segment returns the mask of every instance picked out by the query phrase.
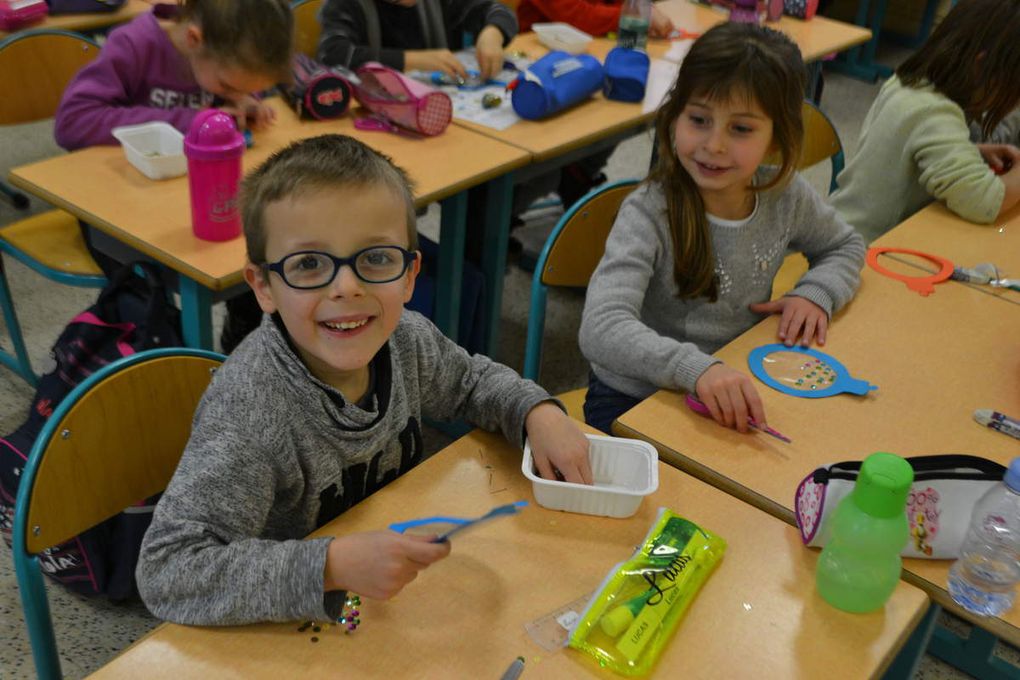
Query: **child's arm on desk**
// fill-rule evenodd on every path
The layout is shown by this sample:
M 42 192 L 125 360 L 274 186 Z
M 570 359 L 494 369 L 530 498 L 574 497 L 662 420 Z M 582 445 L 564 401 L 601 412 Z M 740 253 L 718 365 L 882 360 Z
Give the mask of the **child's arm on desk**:
M 97 57 L 77 74 L 66 89 L 55 116 L 54 136 L 58 145 L 69 151 L 96 145 L 115 145 L 119 142 L 110 134 L 114 127 L 158 121 L 166 122 L 185 132 L 199 110 L 184 105 L 161 108 L 156 106 L 135 105 L 133 92 L 142 89 L 145 70 L 136 64 L 139 58 L 128 41 L 113 36 L 104 46 Z
M 333 539 L 328 548 L 324 572 L 324 591 L 350 591 L 366 597 L 377 599 L 388 599 L 394 597 L 424 569 L 449 554 L 451 546 L 449 540 L 434 544 L 434 536 L 402 534 L 390 531 L 378 531 L 346 535 Z

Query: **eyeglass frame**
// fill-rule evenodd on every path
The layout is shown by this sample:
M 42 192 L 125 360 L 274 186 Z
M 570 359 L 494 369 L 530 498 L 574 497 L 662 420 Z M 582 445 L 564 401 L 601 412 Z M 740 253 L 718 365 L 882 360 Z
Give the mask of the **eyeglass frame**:
M 385 284 L 398 280 L 406 274 L 409 267 L 419 258 L 419 250 L 411 251 L 396 245 L 376 245 L 360 249 L 348 257 L 337 257 L 325 251 L 309 250 L 296 251 L 288 254 L 274 263 L 264 263 L 259 266 L 264 271 L 276 272 L 287 286 L 296 290 L 314 290 L 326 287 L 333 283 L 343 266 L 349 266 L 357 278 L 361 281 L 368 284 Z M 334 265 L 334 271 L 327 281 L 321 284 L 313 286 L 296 286 L 289 281 L 283 270 L 283 264 L 285 260 L 298 255 L 322 255 L 329 259 Z M 395 250 L 400 252 L 403 257 L 403 266 L 399 274 L 383 281 L 371 281 L 362 276 L 356 266 L 357 258 L 366 252 L 379 249 Z

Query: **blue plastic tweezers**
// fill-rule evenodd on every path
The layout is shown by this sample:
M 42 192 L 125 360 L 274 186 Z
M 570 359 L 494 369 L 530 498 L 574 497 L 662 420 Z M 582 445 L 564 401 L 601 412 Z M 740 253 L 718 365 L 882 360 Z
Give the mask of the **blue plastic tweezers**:
M 403 533 L 409 529 L 435 524 L 453 524 L 453 528 L 439 535 L 434 542 L 444 542 L 456 533 L 491 519 L 503 516 L 518 514 L 522 508 L 527 506 L 528 502 L 524 500 L 496 507 L 480 517 L 474 518 L 467 518 L 440 516 L 428 517 L 396 523 L 389 525 L 390 529 L 399 533 Z

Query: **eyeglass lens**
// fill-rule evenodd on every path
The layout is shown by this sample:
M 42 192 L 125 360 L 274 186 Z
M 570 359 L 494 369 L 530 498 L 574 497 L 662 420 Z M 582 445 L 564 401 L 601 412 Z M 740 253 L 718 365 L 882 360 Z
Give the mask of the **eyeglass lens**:
M 296 253 L 283 260 L 283 271 L 286 281 L 291 285 L 299 287 L 313 287 L 325 285 L 333 279 L 337 265 L 329 256 L 323 253 Z M 352 265 L 358 277 L 368 282 L 379 283 L 391 281 L 401 276 L 406 268 L 404 257 L 400 249 L 392 247 L 378 247 L 364 250 L 358 254 Z

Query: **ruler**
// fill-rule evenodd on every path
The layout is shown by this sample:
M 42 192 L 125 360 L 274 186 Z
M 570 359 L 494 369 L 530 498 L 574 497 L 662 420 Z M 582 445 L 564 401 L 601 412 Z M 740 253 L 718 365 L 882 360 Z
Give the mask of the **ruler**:
M 553 652 L 563 648 L 566 644 L 569 635 L 594 593 L 588 593 L 548 613 L 529 623 L 525 624 L 525 628 L 532 640 L 547 651 Z

